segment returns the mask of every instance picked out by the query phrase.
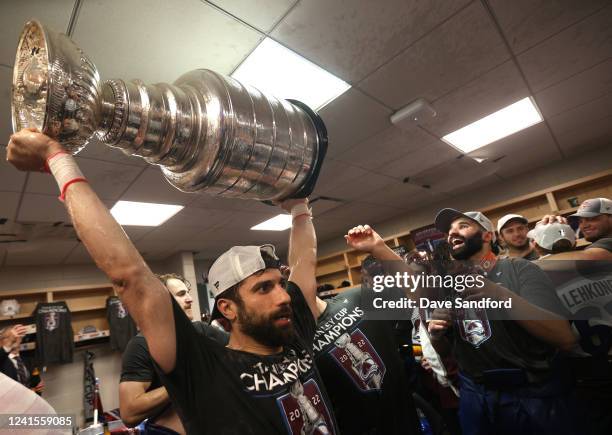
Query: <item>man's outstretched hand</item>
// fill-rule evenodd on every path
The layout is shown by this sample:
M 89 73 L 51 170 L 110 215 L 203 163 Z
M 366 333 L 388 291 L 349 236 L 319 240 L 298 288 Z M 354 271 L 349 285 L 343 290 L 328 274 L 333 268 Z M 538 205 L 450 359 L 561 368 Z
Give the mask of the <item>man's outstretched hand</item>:
M 7 160 L 20 171 L 36 171 L 41 172 L 45 170 L 45 164 L 48 157 L 55 153 L 63 150 L 62 146 L 57 142 L 51 138 L 39 132 L 35 128 L 23 129 L 15 134 L 11 135 L 7 148 Z
M 365 252 L 372 253 L 376 250 L 384 247 L 385 244 L 383 239 L 368 225 L 359 225 L 349 230 L 345 236 L 344 236 L 348 245 L 353 249 Z

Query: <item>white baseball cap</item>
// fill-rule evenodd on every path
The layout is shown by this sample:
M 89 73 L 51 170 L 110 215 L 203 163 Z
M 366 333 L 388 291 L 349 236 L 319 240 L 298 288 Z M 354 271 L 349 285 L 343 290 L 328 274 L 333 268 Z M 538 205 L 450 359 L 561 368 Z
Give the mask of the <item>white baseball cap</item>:
M 208 277 L 211 287 L 211 291 L 216 300 L 219 295 L 233 286 L 239 283 L 254 273 L 267 268 L 280 268 L 280 261 L 275 252 L 275 247 L 270 244 L 258 246 L 235 246 L 230 249 L 217 258 L 209 270 Z M 221 316 L 215 304 L 211 318 L 213 320 Z M 268 254 L 272 261 L 265 261 L 261 252 Z
M 434 224 L 437 229 L 446 234 L 447 234 L 450 229 L 452 222 L 461 217 L 465 217 L 479 224 L 485 230 L 493 233 L 493 241 L 497 240 L 496 239 L 493 226 L 490 220 L 482 213 L 478 211 L 470 211 L 463 213 L 451 208 L 446 208 L 437 213 Z
M 525 224 L 528 224 L 528 221 L 524 216 L 516 214 L 507 214 L 500 218 L 497 223 L 497 230 L 501 235 L 501 229 L 511 220 L 518 220 Z
M 556 222 L 548 224 L 538 224 L 535 228 L 528 232 L 527 236 L 535 241 L 536 244 L 545 249 L 552 250 L 555 243 L 561 240 L 567 240 L 571 242 L 572 246 L 575 245 L 576 237 L 574 230 L 569 225 Z
M 594 217 L 603 214 L 608 214 L 612 215 L 612 200 L 605 198 L 594 198 L 592 199 L 588 199 L 583 202 L 582 203 L 575 214 L 569 215 L 572 217 L 576 216 L 579 217 Z

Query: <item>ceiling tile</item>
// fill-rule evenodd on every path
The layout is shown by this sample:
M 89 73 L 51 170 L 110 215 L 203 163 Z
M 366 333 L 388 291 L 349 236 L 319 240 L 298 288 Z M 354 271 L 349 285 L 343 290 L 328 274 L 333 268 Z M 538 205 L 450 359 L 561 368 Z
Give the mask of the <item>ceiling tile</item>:
M 482 163 L 478 163 L 474 160 L 468 157 L 449 161 L 443 164 L 418 173 L 410 177 L 410 182 L 416 185 L 425 187 L 435 192 L 448 194 L 467 189 L 481 180 L 494 174 L 499 167 L 496 163 L 487 161 Z
M 397 109 L 418 98 L 423 98 L 432 101 L 479 76 L 509 58 L 509 54 L 498 32 L 480 2 L 475 2 L 403 52 L 363 81 L 357 86 L 390 107 Z
M 369 172 L 363 175 L 339 185 L 335 183 L 327 188 L 321 188 L 318 192 L 323 195 L 348 201 L 355 200 L 361 197 L 362 195 L 377 189 L 388 184 L 393 179 L 389 177 L 371 172 Z
M 13 220 L 16 214 L 19 201 L 20 197 L 20 193 L 14 192 L 0 192 L 0 218 L 5 218 L 11 220 Z
M 95 191 L 99 198 L 107 200 L 117 200 L 120 196 L 136 178 L 143 169 L 135 166 L 117 164 L 98 160 L 93 160 L 77 158 L 77 161 L 82 172 Z M 59 193 L 57 184 L 49 174 L 39 173 L 31 173 L 27 185 L 27 193 L 38 193 L 52 195 Z
M 328 132 L 329 144 L 327 156 L 334 157 L 355 144 L 390 126 L 389 118 L 391 111 L 379 103 L 364 94 L 356 88 L 352 88 L 321 109 L 319 113 L 325 124 Z
M 249 200 L 223 197 L 216 195 L 212 195 L 205 193 L 201 193 L 197 194 L 194 194 L 195 198 L 193 202 L 189 206 L 210 210 L 244 211 L 262 213 L 270 213 L 270 209 L 274 211 L 275 207 L 256 200 Z
M 55 0 L 51 8 L 47 0 L 30 0 L 26 1 L 18 0 L 3 0 L 0 4 L 0 39 L 2 42 L 0 45 L 0 63 L 11 67 L 14 63 L 19 37 L 24 25 L 27 21 L 36 18 L 53 31 L 64 33 L 67 31 L 68 23 L 76 0 Z
M 93 263 L 93 260 L 83 244 L 79 242 L 77 245 L 64 260 L 63 264 L 89 264 Z
M 424 121 L 423 125 L 430 131 L 441 137 L 528 96 L 529 92 L 520 74 L 513 61 L 508 61 L 475 79 L 464 86 L 449 93 L 432 103 L 437 113 L 436 117 Z
M 438 139 L 418 127 L 407 130 L 392 126 L 344 152 L 337 160 L 346 162 L 359 167 L 370 170 L 374 170 L 384 174 L 379 168 L 383 167 L 387 164 L 394 161 L 402 156 L 419 150 L 426 147 Z
M 196 207 L 191 205 L 182 210 L 170 219 L 163 225 L 160 228 L 164 229 L 171 226 L 174 227 L 198 227 L 202 232 L 218 226 L 230 218 L 236 211 L 231 211 L 209 208 L 205 209 Z
M 445 197 L 443 194 L 413 184 L 397 181 L 377 190 L 363 195 L 361 200 L 366 203 L 390 206 L 396 208 L 406 210 L 417 208 Z
M 41 265 L 52 265 L 61 264 L 64 258 L 77 246 L 78 242 L 74 241 L 54 240 L 48 239 L 31 242 L 16 244 L 10 244 L 7 250 L 7 255 L 5 265 L 10 266 Z M 50 251 L 54 255 L 49 255 Z
M 563 30 L 567 27 L 583 19 L 607 4 L 609 0 L 583 0 L 579 1 L 571 0 L 515 0 L 511 1 L 503 0 L 488 0 L 499 23 L 514 53 L 519 53 L 539 43 L 549 37 Z
M 588 125 L 593 122 L 598 120 L 612 117 L 612 92 L 596 99 L 573 108 L 550 118 L 549 123 L 556 136 L 560 137 L 566 134 L 570 134 L 575 131 L 583 131 L 589 129 Z M 609 131 L 612 132 L 612 125 L 610 125 Z
M 532 89 L 536 93 L 544 89 L 609 58 L 612 51 L 612 6 L 606 8 L 556 35 L 518 56 L 518 60 Z
M 435 141 L 406 154 L 374 170 L 381 174 L 401 179 L 412 176 L 430 168 L 443 164 L 458 157 L 461 153 L 441 141 Z
M 18 212 L 17 220 L 21 222 L 27 221 L 38 222 L 69 222 L 69 216 L 62 202 L 58 199 L 58 195 L 53 195 L 31 194 L 26 193 L 23 197 L 21 205 Z
M 133 242 L 140 239 L 155 229 L 155 227 L 133 226 L 122 226 L 122 228 L 126 234 L 130 239 Z
M 311 0 L 300 2 L 277 27 L 272 34 L 277 39 L 290 48 L 342 78 L 354 83 L 362 79 L 409 45 L 420 38 L 465 5 L 468 1 L 450 1 L 439 0 L 424 2 L 400 0 L 388 0 L 381 2 L 366 0 L 344 0 L 331 2 L 326 0 Z
M 186 193 L 179 190 L 174 187 L 167 181 L 158 167 L 153 166 L 148 168 L 133 182 L 129 188 L 120 199 L 128 201 L 146 202 L 167 204 L 186 205 L 196 200 L 196 193 Z
M 569 155 L 589 150 L 589 149 L 601 146 L 610 146 L 612 143 L 612 116 L 608 116 L 601 118 L 595 118 L 583 124 L 578 128 L 574 129 L 569 129 L 562 134 L 557 136 L 560 145 L 565 152 Z
M 400 209 L 386 205 L 378 205 L 362 202 L 353 202 L 341 207 L 337 208 L 323 214 L 322 217 L 338 220 L 344 220 L 346 229 L 352 228 L 353 226 L 365 224 L 372 224 L 390 219 L 395 216 L 402 213 Z
M 540 109 L 543 115 L 547 118 L 557 115 L 574 107 L 601 97 L 612 92 L 612 58 L 572 77 L 548 88 L 536 94 L 535 98 Z
M 74 40 L 98 67 L 102 78 L 142 79 L 145 83 L 173 82 L 181 75 L 195 69 L 206 68 L 227 75 L 257 45 L 262 37 L 259 33 L 203 2 L 190 0 L 176 0 L 172 2 L 161 0 L 91 0 L 83 3 L 74 33 Z
M 314 192 L 313 196 L 318 195 L 320 191 L 332 188 L 337 185 L 366 174 L 366 170 L 352 165 L 348 163 L 334 159 L 326 158 L 321 170 Z
M 522 173 L 531 169 L 546 165 L 554 161 L 561 159 L 561 155 L 548 128 L 544 123 L 540 123 L 506 138 L 500 140 L 492 144 L 469 154 L 472 156 L 494 159 L 505 156 L 503 159 L 499 160 L 499 167 L 495 173 L 506 178 Z
M 264 32 L 268 32 L 286 13 L 297 0 L 207 0 L 207 2 L 215 5 Z
M 12 165 L 6 161 L 6 148 L 0 148 L 0 191 L 21 192 L 26 178 L 26 173 L 19 171 Z

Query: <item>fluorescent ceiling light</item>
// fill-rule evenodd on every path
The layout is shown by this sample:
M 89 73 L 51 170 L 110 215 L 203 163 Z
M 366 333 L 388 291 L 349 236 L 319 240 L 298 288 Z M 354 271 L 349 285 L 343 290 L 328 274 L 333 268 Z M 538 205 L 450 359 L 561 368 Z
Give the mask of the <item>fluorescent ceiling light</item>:
M 292 226 L 292 220 L 291 215 L 287 214 L 280 214 L 259 224 L 252 227 L 251 230 L 270 231 L 284 231 Z
M 162 224 L 184 208 L 184 206 L 176 205 L 159 204 L 142 202 L 122 201 L 118 201 L 111 210 L 111 213 L 120 225 L 125 226 L 158 226 Z
M 443 137 L 442 140 L 464 153 L 468 153 L 519 131 L 529 127 L 542 121 L 543 119 L 531 97 L 527 97 L 481 119 Z
M 269 38 L 265 38 L 234 72 L 231 76 L 240 82 L 252 86 L 264 93 L 282 99 L 295 99 L 307 104 L 310 108 L 317 110 L 349 89 L 350 85 L 337 77 Z

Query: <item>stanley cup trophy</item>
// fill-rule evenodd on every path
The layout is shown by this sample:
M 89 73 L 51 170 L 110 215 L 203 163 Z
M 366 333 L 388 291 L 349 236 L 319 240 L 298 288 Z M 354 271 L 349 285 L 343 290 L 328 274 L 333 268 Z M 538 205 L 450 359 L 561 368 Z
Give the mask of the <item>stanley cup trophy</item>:
M 95 136 L 101 141 L 128 154 L 141 156 L 150 163 L 159 165 L 168 181 L 183 192 L 199 191 L 221 196 L 268 201 L 307 196 L 312 192 L 327 148 L 327 133 L 321 118 L 303 103 L 266 96 L 257 90 L 210 70 L 195 70 L 183 75 L 173 84 L 163 83 L 148 85 L 139 80 L 126 81 L 115 79 L 102 82 L 96 67 L 68 37 L 45 29 L 40 22 L 33 20 L 26 23 L 19 41 L 13 75 L 12 102 L 13 131 L 28 127 L 34 127 L 57 140 L 69 151 L 76 154 Z

